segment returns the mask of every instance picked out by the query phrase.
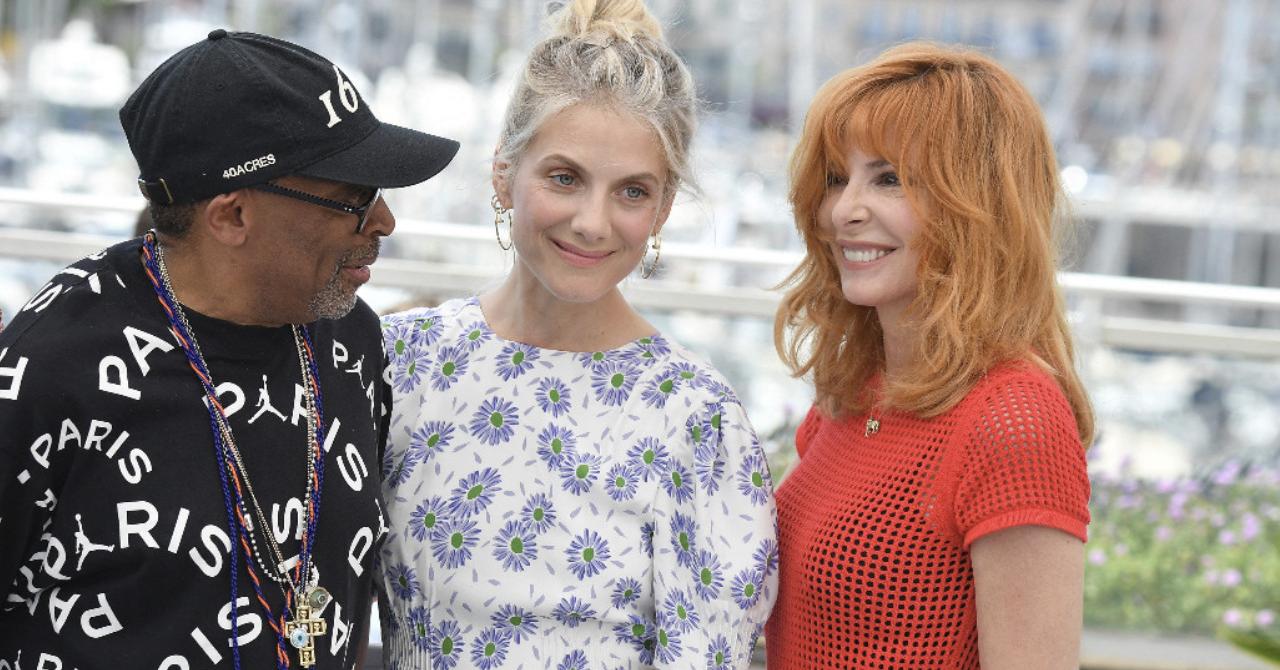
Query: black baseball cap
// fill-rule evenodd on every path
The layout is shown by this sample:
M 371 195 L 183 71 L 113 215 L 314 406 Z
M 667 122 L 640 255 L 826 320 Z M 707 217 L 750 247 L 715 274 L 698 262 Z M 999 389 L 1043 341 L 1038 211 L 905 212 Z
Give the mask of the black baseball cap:
M 378 121 L 344 73 L 333 63 L 306 48 L 265 35 L 216 29 L 207 38 L 173 55 L 148 76 L 120 109 L 121 124 L 140 169 L 139 187 L 153 205 L 189 203 L 293 174 L 364 186 L 390 188 L 413 185 L 433 177 L 450 162 L 460 146 L 456 141 Z

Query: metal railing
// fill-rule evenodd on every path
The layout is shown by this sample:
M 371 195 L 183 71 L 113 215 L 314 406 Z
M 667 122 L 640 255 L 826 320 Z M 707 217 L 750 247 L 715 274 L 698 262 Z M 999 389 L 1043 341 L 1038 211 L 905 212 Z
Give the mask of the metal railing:
M 1081 344 L 1166 352 L 1207 353 L 1280 359 L 1280 330 L 1164 319 L 1153 319 L 1107 313 L 1106 304 L 1117 301 L 1143 301 L 1176 305 L 1250 309 L 1280 313 L 1280 289 L 1064 272 L 1058 278 L 1065 293 L 1082 305 L 1073 315 Z M 635 306 L 657 310 L 696 310 L 704 314 L 738 317 L 772 318 L 780 298 L 777 292 L 755 287 L 708 287 L 686 281 L 629 281 L 623 289 Z M 469 294 L 501 277 L 501 270 L 490 263 L 438 263 L 384 255 L 375 266 L 374 285 L 439 296 Z M 0 256 L 68 263 L 118 241 L 116 236 L 0 227 Z M 784 273 L 797 264 L 800 253 L 745 247 L 719 247 L 668 242 L 663 247 L 663 259 L 675 263 L 706 263 Z M 0 204 L 67 210 L 136 213 L 145 203 L 139 198 L 112 198 L 0 188 Z M 492 230 L 486 226 L 402 219 L 397 223 L 397 237 L 493 246 Z

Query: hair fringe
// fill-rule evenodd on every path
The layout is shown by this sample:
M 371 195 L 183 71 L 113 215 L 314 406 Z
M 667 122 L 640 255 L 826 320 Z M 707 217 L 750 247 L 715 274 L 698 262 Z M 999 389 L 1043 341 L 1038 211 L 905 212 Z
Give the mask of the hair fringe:
M 808 253 L 782 285 L 787 288 L 775 321 L 774 335 L 777 351 L 796 376 L 812 376 L 820 408 L 834 416 L 867 411 L 873 399 L 861 391 L 884 366 L 883 335 L 873 308 L 850 304 L 843 296 L 839 275 L 828 247 L 829 234 L 817 219 L 830 171 L 842 169 L 846 147 L 853 145 L 889 160 L 898 170 L 910 205 L 925 225 L 916 243 L 921 253 L 916 296 L 906 314 L 919 338 L 911 367 L 884 383 L 882 403 L 927 417 L 952 409 L 987 371 L 1006 360 L 1029 360 L 1053 376 L 1070 402 L 1083 444 L 1091 444 L 1095 417 L 1074 365 L 1074 351 L 1057 280 L 1056 224 L 1066 222 L 1053 149 L 1040 110 L 1028 92 L 994 60 L 974 52 L 917 42 L 892 48 L 868 64 L 839 73 L 819 90 L 804 121 L 802 136 L 791 158 L 789 199 Z

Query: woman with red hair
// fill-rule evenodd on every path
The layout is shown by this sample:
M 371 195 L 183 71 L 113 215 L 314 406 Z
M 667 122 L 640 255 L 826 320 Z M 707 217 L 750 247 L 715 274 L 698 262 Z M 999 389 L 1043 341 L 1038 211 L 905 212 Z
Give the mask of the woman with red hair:
M 1073 365 L 1073 351 L 1056 278 L 1055 226 L 1064 206 L 1054 154 L 1040 111 L 1029 93 L 994 60 L 973 52 L 913 42 L 827 81 L 812 103 L 791 166 L 790 200 L 808 253 L 792 276 L 774 328 L 778 350 L 795 374 L 812 377 L 817 400 L 796 434 L 800 461 L 778 492 L 781 574 L 779 598 L 766 631 L 769 668 L 1076 668 L 1081 627 L 1084 559 L 1089 493 L 1085 456 L 1094 429 L 1091 407 Z

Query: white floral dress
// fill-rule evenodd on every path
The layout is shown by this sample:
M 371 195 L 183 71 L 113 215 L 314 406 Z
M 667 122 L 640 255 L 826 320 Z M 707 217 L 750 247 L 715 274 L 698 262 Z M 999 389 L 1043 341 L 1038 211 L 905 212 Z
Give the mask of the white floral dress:
M 475 297 L 384 317 L 383 328 L 395 397 L 382 488 L 390 530 L 380 555 L 386 665 L 393 668 L 511 668 L 573 670 L 627 668 L 743 668 L 771 608 L 777 584 L 777 543 L 772 486 L 764 455 L 739 402 L 717 371 L 657 334 L 607 352 L 572 353 L 505 341 L 489 330 Z

